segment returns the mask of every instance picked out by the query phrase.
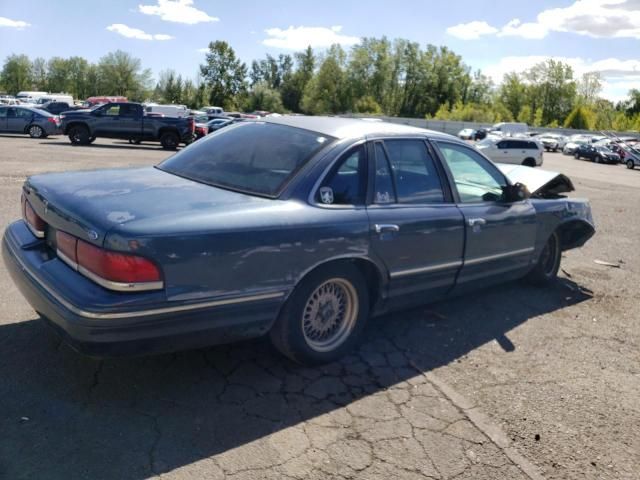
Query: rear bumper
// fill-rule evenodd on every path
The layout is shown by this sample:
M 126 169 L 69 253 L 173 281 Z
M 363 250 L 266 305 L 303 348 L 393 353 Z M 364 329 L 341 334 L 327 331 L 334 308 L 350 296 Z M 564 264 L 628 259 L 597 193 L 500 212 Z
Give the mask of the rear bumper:
M 95 297 L 103 288 L 92 286 L 88 296 L 96 299 L 93 303 L 73 301 L 61 291 L 75 273 L 69 268 L 64 269 L 60 260 L 42 255 L 43 242 L 34 237 L 20 220 L 7 228 L 2 243 L 3 259 L 12 279 L 28 302 L 65 341 L 82 353 L 104 357 L 138 355 L 175 351 L 257 337 L 268 331 L 276 317 L 284 298 L 284 292 L 273 292 L 241 297 L 215 299 L 195 304 L 166 301 L 141 308 L 131 306 L 131 294 L 104 291 L 102 298 Z M 56 272 L 65 272 L 53 281 L 51 275 Z M 141 298 L 146 294 L 134 294 Z

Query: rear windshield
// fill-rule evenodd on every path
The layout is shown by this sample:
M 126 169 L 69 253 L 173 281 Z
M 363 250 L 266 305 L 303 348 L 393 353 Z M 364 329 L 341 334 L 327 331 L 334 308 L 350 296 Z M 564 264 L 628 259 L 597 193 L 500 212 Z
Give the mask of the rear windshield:
M 318 151 L 330 143 L 334 139 L 315 132 L 282 125 L 251 121 L 240 123 L 232 127 L 227 127 L 198 141 L 160 164 L 159 169 L 200 182 L 229 189 L 266 196 L 276 196 L 284 186 L 310 159 Z

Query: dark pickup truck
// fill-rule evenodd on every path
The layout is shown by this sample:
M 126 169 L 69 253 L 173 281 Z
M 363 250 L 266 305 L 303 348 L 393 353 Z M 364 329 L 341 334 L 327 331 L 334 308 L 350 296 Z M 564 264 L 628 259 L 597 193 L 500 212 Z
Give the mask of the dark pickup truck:
M 146 116 L 142 105 L 134 103 L 108 103 L 89 110 L 81 110 L 66 112 L 61 117 L 61 128 L 63 133 L 69 137 L 71 143 L 79 145 L 90 144 L 98 137 L 125 139 L 136 143 L 143 140 L 160 141 L 164 149 L 176 149 L 180 143 L 189 144 L 194 138 L 194 130 L 195 126 L 193 118 L 175 118 Z

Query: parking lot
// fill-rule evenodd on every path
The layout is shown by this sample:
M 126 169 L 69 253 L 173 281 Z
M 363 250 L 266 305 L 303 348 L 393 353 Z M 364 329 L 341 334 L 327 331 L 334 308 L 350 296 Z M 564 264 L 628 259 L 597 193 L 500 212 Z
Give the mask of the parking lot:
M 492 288 L 473 295 L 371 320 L 361 347 L 340 362 L 315 369 L 300 367 L 283 358 L 264 340 L 145 358 L 102 360 L 83 357 L 60 342 L 37 317 L 13 285 L 3 264 L 0 276 L 0 478 L 94 479 L 197 478 L 262 479 L 352 478 L 373 479 L 637 479 L 640 474 L 640 334 L 638 288 L 640 281 L 639 239 L 640 169 L 590 163 L 547 152 L 543 168 L 567 174 L 577 187 L 573 195 L 590 198 L 598 233 L 584 248 L 565 253 L 560 280 L 553 288 L 538 289 L 519 282 Z M 3 228 L 19 216 L 20 187 L 26 176 L 41 172 L 151 165 L 171 155 L 156 144 L 129 145 L 126 141 L 98 139 L 91 147 L 74 147 L 62 136 L 42 140 L 0 135 L 0 221 Z

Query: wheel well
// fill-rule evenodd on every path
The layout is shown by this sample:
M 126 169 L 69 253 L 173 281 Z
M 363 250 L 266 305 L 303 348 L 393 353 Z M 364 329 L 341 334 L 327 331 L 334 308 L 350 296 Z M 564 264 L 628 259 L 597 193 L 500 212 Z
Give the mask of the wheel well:
M 522 165 L 531 167 L 535 167 L 536 163 L 534 158 L 528 157 L 522 163 Z
M 27 134 L 28 133 L 30 128 L 35 125 L 42 129 L 44 132 L 44 129 L 38 125 L 32 122 L 25 127 L 23 133 Z
M 88 127 L 85 123 L 81 122 L 72 122 L 65 126 L 64 132 L 63 132 L 65 135 L 68 134 L 69 130 L 74 127 L 79 126 L 81 126 L 85 128 L 90 131 Z
M 358 269 L 363 276 L 367 285 L 369 293 L 370 307 L 374 307 L 380 298 L 381 298 L 383 286 L 383 278 L 379 269 L 372 261 L 361 258 L 343 258 L 329 261 L 318 265 L 306 273 L 299 279 L 298 284 L 304 280 L 307 276 L 317 270 L 317 269 L 326 267 L 330 265 L 343 264 L 352 264 Z
M 170 127 L 162 127 L 159 131 L 159 137 L 166 133 L 173 133 L 179 136 L 179 131 L 178 133 L 177 129 Z
M 591 224 L 583 220 L 573 220 L 559 226 L 556 230 L 560 240 L 561 250 L 563 251 L 580 247 L 585 244 L 587 240 L 594 236 L 595 230 Z

